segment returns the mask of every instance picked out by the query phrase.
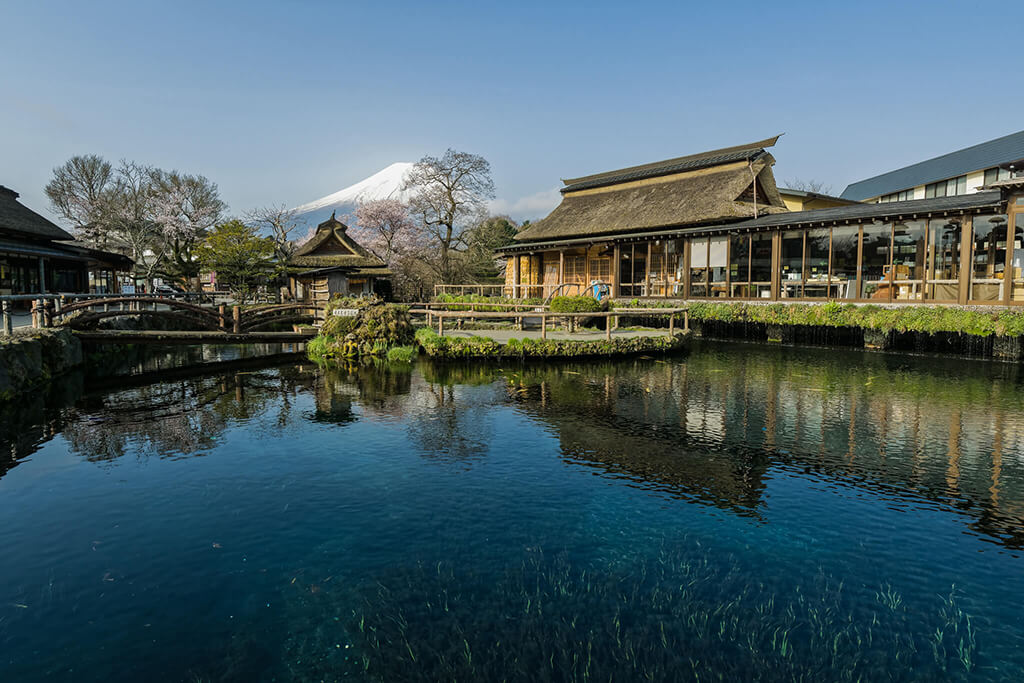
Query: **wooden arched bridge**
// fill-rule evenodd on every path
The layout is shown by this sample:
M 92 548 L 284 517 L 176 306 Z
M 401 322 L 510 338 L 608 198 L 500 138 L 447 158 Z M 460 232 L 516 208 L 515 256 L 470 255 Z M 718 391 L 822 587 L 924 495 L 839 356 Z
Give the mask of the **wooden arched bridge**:
M 317 331 L 308 325 L 316 320 L 319 311 L 307 304 L 296 303 L 243 306 L 204 306 L 178 299 L 152 296 L 126 296 L 74 298 L 50 295 L 32 299 L 32 319 L 34 327 L 68 327 L 84 341 L 120 343 L 177 343 L 186 344 L 213 343 L 302 342 L 314 337 Z M 132 318 L 140 321 L 138 329 L 102 329 L 99 324 L 114 318 Z M 297 323 L 307 326 L 295 332 Z

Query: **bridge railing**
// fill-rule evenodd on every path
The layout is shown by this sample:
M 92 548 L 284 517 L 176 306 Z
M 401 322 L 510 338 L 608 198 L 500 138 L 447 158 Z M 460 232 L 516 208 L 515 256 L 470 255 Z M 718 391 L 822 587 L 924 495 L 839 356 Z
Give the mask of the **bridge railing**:
M 409 314 L 425 316 L 428 326 L 432 327 L 436 321 L 438 334 L 444 337 L 445 320 L 454 320 L 460 323 L 464 320 L 495 319 L 510 319 L 522 330 L 523 318 L 540 319 L 541 338 L 546 339 L 550 320 L 562 320 L 570 323 L 567 327 L 571 333 L 580 319 L 591 318 L 606 318 L 605 333 L 606 339 L 611 339 L 612 329 L 618 327 L 619 317 L 668 317 L 668 336 L 674 335 L 676 318 L 681 315 L 684 331 L 689 331 L 689 311 L 687 306 L 673 308 L 626 308 L 597 312 L 554 312 L 549 310 L 536 310 L 530 311 L 514 310 L 498 312 L 472 311 L 458 311 L 427 309 L 410 309 Z
M 276 323 L 297 323 L 322 318 L 322 311 L 307 303 L 273 304 L 246 308 L 236 305 L 229 311 L 227 305 L 205 306 L 190 302 L 187 295 L 144 295 L 59 293 L 55 294 L 14 295 L 0 296 L 0 312 L 2 319 L 0 334 L 9 335 L 13 333 L 13 303 L 31 302 L 31 326 L 38 329 L 68 323 L 74 314 L 88 315 L 91 323 L 103 318 L 125 315 L 162 315 L 190 318 L 202 329 L 238 333 Z

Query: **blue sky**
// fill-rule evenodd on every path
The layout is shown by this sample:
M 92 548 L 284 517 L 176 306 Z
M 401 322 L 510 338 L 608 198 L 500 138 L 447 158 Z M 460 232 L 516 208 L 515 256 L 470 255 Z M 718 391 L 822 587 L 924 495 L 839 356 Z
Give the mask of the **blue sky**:
M 450 147 L 483 155 L 491 162 L 499 198 L 521 218 L 541 210 L 531 196 L 552 192 L 561 179 L 787 133 L 774 150 L 777 179 L 821 179 L 837 193 L 849 182 L 1024 128 L 1024 87 L 1006 74 L 1019 59 L 1010 37 L 1024 30 L 1024 3 L 906 2 L 683 3 L 381 2 L 61 2 L 0 0 L 0 183 L 20 191 L 25 203 L 38 210 L 48 209 L 42 189 L 55 167 L 74 154 L 94 153 L 207 175 L 236 212 L 264 204 L 302 204 L 351 184 L 396 161 L 413 161 Z

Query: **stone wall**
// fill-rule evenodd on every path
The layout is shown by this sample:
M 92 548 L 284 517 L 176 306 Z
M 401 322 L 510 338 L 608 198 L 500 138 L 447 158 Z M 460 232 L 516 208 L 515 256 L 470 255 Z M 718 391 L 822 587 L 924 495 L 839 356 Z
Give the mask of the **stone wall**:
M 0 337 L 0 401 L 10 400 L 19 394 L 62 374 L 82 364 L 83 358 L 81 342 L 69 330 L 61 328 L 52 329 L 19 331 L 11 336 Z

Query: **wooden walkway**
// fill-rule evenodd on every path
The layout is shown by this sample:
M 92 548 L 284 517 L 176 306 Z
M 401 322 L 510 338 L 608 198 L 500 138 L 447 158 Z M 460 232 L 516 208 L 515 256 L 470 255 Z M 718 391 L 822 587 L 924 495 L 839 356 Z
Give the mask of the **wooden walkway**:
M 310 340 L 318 334 L 315 330 L 299 332 L 268 332 L 256 331 L 239 333 L 211 331 L 143 331 L 121 330 L 98 330 L 94 331 L 73 331 L 82 342 L 93 343 L 126 344 L 232 344 L 267 343 L 302 343 Z

